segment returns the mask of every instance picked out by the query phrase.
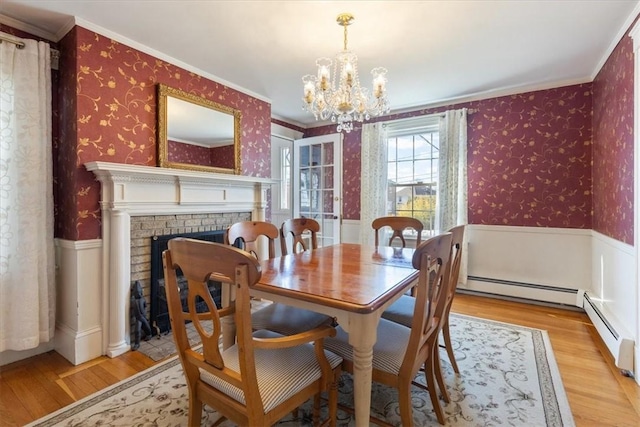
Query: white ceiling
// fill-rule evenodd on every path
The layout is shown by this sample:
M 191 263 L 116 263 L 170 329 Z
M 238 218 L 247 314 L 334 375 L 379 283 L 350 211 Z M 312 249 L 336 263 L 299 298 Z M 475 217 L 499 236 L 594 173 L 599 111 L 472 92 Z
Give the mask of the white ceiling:
M 349 12 L 356 17 L 349 29 L 349 48 L 359 56 L 360 79 L 363 85 L 370 86 L 369 70 L 381 65 L 388 69 L 388 92 L 393 111 L 488 97 L 591 81 L 637 13 L 637 0 L 444 1 L 236 1 L 76 0 L 72 1 L 20 0 L 0 0 L 0 22 L 17 27 L 16 20 L 29 24 L 20 29 L 59 40 L 75 23 L 173 63 L 271 102 L 273 116 L 305 126 L 314 125 L 314 117 L 302 110 L 302 75 L 315 73 L 315 59 L 324 56 L 332 57 L 342 48 L 343 34 L 335 20 L 338 13 Z

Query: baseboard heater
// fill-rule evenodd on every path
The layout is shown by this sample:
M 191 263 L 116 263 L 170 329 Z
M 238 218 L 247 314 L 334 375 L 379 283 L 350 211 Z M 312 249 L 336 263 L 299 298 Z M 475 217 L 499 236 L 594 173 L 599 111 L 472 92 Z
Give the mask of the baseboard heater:
M 576 296 L 580 290 L 576 289 L 566 288 L 555 286 L 515 281 L 486 277 L 469 275 L 466 282 L 469 286 L 467 290 L 493 295 L 508 297 L 525 302 L 539 303 L 562 306 L 576 306 Z
M 476 282 L 472 288 L 465 290 L 458 288 L 463 292 L 492 295 L 501 298 L 505 298 L 537 304 L 541 303 L 551 305 L 582 308 L 588 316 L 603 341 L 615 360 L 615 365 L 620 368 L 623 374 L 631 376 L 634 371 L 634 347 L 635 343 L 631 336 L 615 318 L 612 314 L 608 313 L 605 307 L 594 298 L 589 296 L 586 290 L 580 289 L 563 288 L 552 286 L 475 276 L 469 275 L 467 283 Z
M 634 341 L 627 332 L 623 332 L 622 326 L 613 324 L 611 317 L 608 317 L 606 311 L 602 305 L 589 296 L 588 293 L 583 291 L 582 299 L 583 303 L 582 306 L 585 311 L 594 325 L 598 333 L 613 356 L 615 361 L 615 365 L 622 370 L 623 374 L 630 375 L 634 370 Z

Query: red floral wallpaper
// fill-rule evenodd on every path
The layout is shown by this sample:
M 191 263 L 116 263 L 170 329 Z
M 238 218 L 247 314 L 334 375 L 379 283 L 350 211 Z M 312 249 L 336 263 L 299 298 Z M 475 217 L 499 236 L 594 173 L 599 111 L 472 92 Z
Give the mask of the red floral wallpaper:
M 174 162 L 208 166 L 212 166 L 211 163 L 210 149 L 205 147 L 198 146 L 191 144 L 180 143 L 180 142 L 169 140 L 168 143 L 168 157 L 170 161 Z
M 591 117 L 592 107 L 591 84 L 584 84 L 497 98 L 470 103 L 470 107 L 478 110 L 468 118 L 468 140 L 469 222 L 475 224 L 576 228 L 591 228 Z
M 592 109 L 591 84 L 584 84 L 485 100 L 388 116 L 377 120 L 387 120 L 428 114 L 465 107 L 475 110 L 468 118 L 469 222 L 473 224 L 583 228 L 591 228 L 591 115 Z M 343 214 L 345 219 L 360 219 L 360 128 L 344 136 L 344 189 Z M 335 125 L 310 129 L 304 136 L 311 136 L 335 132 Z
M 226 146 L 214 148 L 209 148 L 198 146 L 191 144 L 186 144 L 175 141 L 168 141 L 168 156 L 170 161 L 174 162 L 191 164 L 205 166 L 228 168 L 233 169 L 235 164 L 234 157 L 234 146 Z
M 65 57 L 63 78 L 60 89 L 63 94 L 62 111 L 66 147 L 60 159 L 60 171 L 59 190 L 66 200 L 58 208 L 61 225 L 58 237 L 73 240 L 101 238 L 100 209 L 100 185 L 84 167 L 84 163 L 96 160 L 131 164 L 156 165 L 156 83 L 162 83 L 195 94 L 242 111 L 241 136 L 242 175 L 270 177 L 270 105 L 262 101 L 148 55 L 96 33 L 77 26 L 60 41 Z
M 593 159 L 593 229 L 617 240 L 633 245 L 634 241 L 634 84 L 633 42 L 631 38 L 625 34 L 593 81 L 594 105 L 593 132 L 594 136 Z
M 234 148 L 232 144 L 225 146 L 214 148 L 209 149 L 209 153 L 211 165 L 215 167 L 232 168 L 234 167 Z M 270 158 L 269 163 L 270 165 Z

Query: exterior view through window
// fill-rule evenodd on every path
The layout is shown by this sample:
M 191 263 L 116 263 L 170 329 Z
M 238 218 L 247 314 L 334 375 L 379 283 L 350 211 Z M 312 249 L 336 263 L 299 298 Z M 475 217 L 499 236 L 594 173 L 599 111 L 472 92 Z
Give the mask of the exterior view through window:
M 407 216 L 419 219 L 424 224 L 423 238 L 434 235 L 436 208 L 436 197 L 438 185 L 439 134 L 438 125 L 423 128 L 413 133 L 389 136 L 388 141 L 388 188 L 387 209 L 388 215 Z M 406 230 L 406 237 L 411 238 L 415 231 Z

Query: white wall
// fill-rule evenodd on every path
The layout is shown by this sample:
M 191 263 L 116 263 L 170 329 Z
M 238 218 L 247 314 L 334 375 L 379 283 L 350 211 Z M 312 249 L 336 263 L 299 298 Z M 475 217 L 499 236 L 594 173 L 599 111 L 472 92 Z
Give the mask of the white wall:
M 638 286 L 635 279 L 636 263 L 635 248 L 590 230 L 554 228 L 469 225 L 466 232 L 468 257 L 467 267 L 469 279 L 466 285 L 459 285 L 460 289 L 577 307 L 583 307 L 583 293 L 587 292 L 605 318 L 621 336 L 635 342 L 635 373 L 638 378 L 638 343 L 640 339 L 640 331 L 638 327 Z M 358 243 L 360 221 L 343 221 L 343 242 Z M 608 343 L 609 339 L 603 335 L 603 340 Z
M 468 242 L 468 273 L 469 279 L 465 288 L 471 290 L 571 305 L 576 305 L 577 290 L 591 288 L 591 230 L 528 227 L 470 225 L 467 230 L 466 235 Z
M 76 365 L 98 357 L 104 353 L 103 331 L 102 327 L 105 297 L 102 282 L 103 271 L 102 266 L 102 240 L 70 241 L 56 238 L 56 245 L 60 272 L 57 283 L 56 336 L 56 351 L 72 363 Z

